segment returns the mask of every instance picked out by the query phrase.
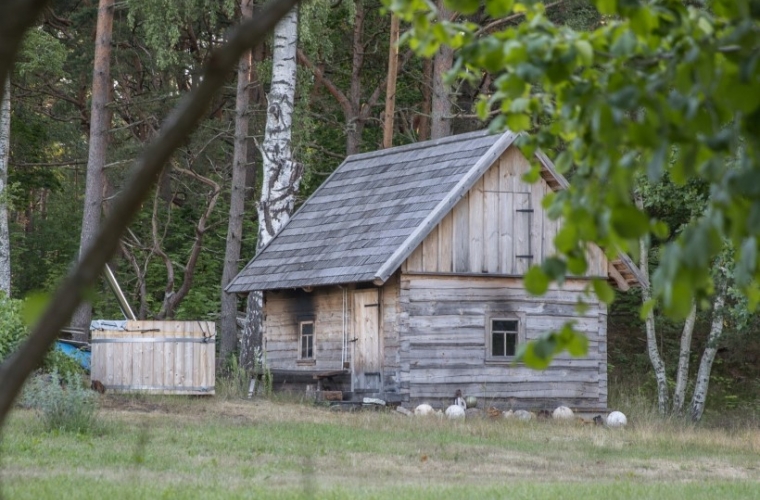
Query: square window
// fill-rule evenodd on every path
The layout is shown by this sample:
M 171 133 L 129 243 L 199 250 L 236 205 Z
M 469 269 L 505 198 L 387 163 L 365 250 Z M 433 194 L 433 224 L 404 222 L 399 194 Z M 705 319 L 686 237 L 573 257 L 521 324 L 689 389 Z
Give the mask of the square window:
M 490 353 L 493 358 L 506 358 L 515 356 L 517 351 L 519 332 L 519 321 L 508 319 L 491 319 Z
M 304 321 L 299 323 L 300 337 L 300 359 L 314 359 L 314 321 Z

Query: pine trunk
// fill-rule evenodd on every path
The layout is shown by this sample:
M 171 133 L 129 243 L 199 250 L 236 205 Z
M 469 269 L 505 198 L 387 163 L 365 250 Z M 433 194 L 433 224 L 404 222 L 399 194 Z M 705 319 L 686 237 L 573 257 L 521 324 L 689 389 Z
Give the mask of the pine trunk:
M 723 331 L 723 308 L 725 303 L 726 285 L 724 282 L 720 287 L 716 295 L 713 305 L 713 317 L 710 331 L 706 347 L 703 353 L 697 375 L 691 406 L 691 418 L 693 422 L 698 422 L 701 418 L 703 414 L 708 391 L 712 365 L 717 352 L 718 343 Z
M 352 68 L 351 79 L 348 97 L 351 111 L 350 116 L 347 116 L 346 131 L 347 135 L 346 150 L 347 155 L 359 154 L 361 145 L 365 118 L 363 118 L 361 96 L 362 92 L 361 79 L 361 75 L 364 59 L 364 44 L 362 43 L 363 27 L 365 17 L 364 4 L 362 0 L 354 0 L 355 10 L 352 45 Z
M 297 9 L 293 8 L 277 25 L 274 32 L 274 41 L 272 81 L 269 93 L 265 134 L 261 149 L 263 162 L 261 199 L 258 204 L 258 231 L 257 252 L 265 247 L 287 222 L 293 212 L 302 175 L 302 167 L 292 159 L 291 135 L 296 83 Z M 253 368 L 255 349 L 262 344 L 262 316 L 263 299 L 261 293 L 252 291 L 247 302 L 246 323 L 241 351 L 241 365 L 247 369 Z
M 104 183 L 104 168 L 106 160 L 107 145 L 110 126 L 110 112 L 107 107 L 110 95 L 110 63 L 114 0 L 100 0 L 98 12 L 93 75 L 88 158 L 84 207 L 81 232 L 79 255 L 82 256 L 96 236 L 100 223 Z M 72 317 L 72 325 L 83 330 L 87 339 L 91 320 L 92 308 L 89 303 L 82 303 Z
M 0 290 L 10 297 L 11 287 L 10 236 L 9 238 L 7 195 L 6 191 L 10 148 L 10 128 L 11 112 L 10 89 L 10 81 L 6 79 L 5 86 L 0 107 Z
M 442 45 L 438 52 L 434 56 L 433 64 L 432 87 L 433 91 L 432 99 L 430 133 L 430 138 L 435 139 L 450 136 L 452 132 L 450 116 L 452 107 L 450 87 L 444 81 L 445 74 L 453 67 L 453 49 L 447 46 Z M 451 16 L 451 12 L 444 8 L 442 1 L 438 1 L 439 20 L 446 20 Z
M 225 251 L 225 257 L 221 287 L 221 340 L 219 361 L 224 364 L 237 347 L 237 296 L 223 291 L 238 272 L 241 247 L 245 201 L 245 185 L 247 169 L 249 116 L 248 111 L 250 94 L 249 87 L 251 80 L 251 50 L 241 58 L 238 68 L 236 96 L 235 130 L 228 229 Z M 251 19 L 253 10 L 253 0 L 241 0 L 241 19 Z
M 654 317 L 654 308 L 650 308 L 645 320 L 647 347 L 650 361 L 654 370 L 657 384 L 658 400 L 658 411 L 660 415 L 666 415 L 669 410 L 669 392 L 665 365 L 658 350 Z M 640 241 L 640 269 L 645 278 L 647 283 L 649 283 L 649 274 L 648 249 L 644 237 Z M 647 286 L 642 286 L 642 301 L 645 303 L 651 299 L 651 289 Z M 639 209 L 643 211 L 643 202 L 637 194 L 636 199 L 636 204 Z
M 399 18 L 393 13 L 391 17 L 389 59 L 386 92 L 386 103 L 384 121 L 383 147 L 388 148 L 392 147 L 393 139 L 396 89 L 396 85 L 398 70 L 398 51 L 399 29 Z
M 696 303 L 693 303 L 691 310 L 686 319 L 683 329 L 681 339 L 679 355 L 679 360 L 676 379 L 676 385 L 674 391 L 673 397 L 672 414 L 682 416 L 685 399 L 686 388 L 688 383 L 692 336 L 696 318 Z

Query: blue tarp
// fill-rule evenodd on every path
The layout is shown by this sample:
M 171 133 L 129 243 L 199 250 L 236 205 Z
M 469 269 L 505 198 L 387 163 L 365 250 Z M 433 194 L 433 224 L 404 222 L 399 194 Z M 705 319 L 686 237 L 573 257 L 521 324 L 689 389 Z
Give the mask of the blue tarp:
M 62 352 L 66 355 L 74 359 L 88 372 L 90 371 L 91 363 L 91 353 L 88 348 L 87 350 L 81 349 L 75 346 L 62 341 L 56 341 L 55 346 L 56 349 Z

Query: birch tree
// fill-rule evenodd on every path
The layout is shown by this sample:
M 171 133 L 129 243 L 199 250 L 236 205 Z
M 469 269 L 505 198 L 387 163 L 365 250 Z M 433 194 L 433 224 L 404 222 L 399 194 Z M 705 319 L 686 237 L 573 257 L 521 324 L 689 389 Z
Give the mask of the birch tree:
M 110 95 L 110 62 L 114 7 L 114 0 L 100 0 L 98 10 L 92 89 L 88 154 L 85 197 L 80 240 L 80 258 L 93 242 L 100 226 L 104 184 L 104 166 L 105 166 L 111 115 L 108 106 Z M 84 330 L 86 339 L 93 309 L 89 303 L 83 303 L 77 310 L 72 320 L 73 326 Z
M 236 95 L 234 149 L 233 155 L 228 229 L 226 241 L 224 266 L 221 287 L 221 334 L 220 357 L 222 363 L 237 349 L 237 298 L 235 294 L 229 294 L 223 291 L 238 272 L 242 237 L 245 196 L 245 184 L 248 153 L 249 107 L 249 85 L 251 81 L 251 69 L 252 51 L 247 51 L 241 59 L 238 66 Z M 241 20 L 251 19 L 253 10 L 253 0 L 241 0 Z
M 296 85 L 298 25 L 298 9 L 292 9 L 275 27 L 272 60 L 272 75 L 270 91 L 267 97 L 267 115 L 264 139 L 260 147 L 263 166 L 261 195 L 257 205 L 258 227 L 257 252 L 264 248 L 289 220 L 294 208 L 303 170 L 301 165 L 293 159 L 292 142 L 292 125 Z M 263 296 L 261 292 L 252 292 L 248 294 L 245 325 L 241 349 L 241 365 L 249 369 L 253 369 L 255 348 L 262 346 L 262 322 Z
M 10 239 L 8 223 L 8 198 L 7 183 L 10 152 L 10 132 L 11 110 L 10 83 L 6 78 L 5 86 L 0 105 L 0 292 L 4 292 L 9 298 L 11 292 Z

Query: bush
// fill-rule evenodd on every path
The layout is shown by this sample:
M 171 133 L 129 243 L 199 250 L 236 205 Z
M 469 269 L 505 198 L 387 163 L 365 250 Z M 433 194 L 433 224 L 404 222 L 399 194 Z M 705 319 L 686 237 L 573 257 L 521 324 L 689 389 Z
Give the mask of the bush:
M 56 430 L 64 432 L 87 433 L 92 432 L 96 426 L 97 394 L 86 387 L 78 374 L 69 373 L 61 379 L 56 371 L 48 375 L 40 375 L 31 380 L 25 389 L 22 398 L 22 404 L 36 410 L 45 427 L 49 431 Z
M 0 362 L 4 361 L 21 343 L 25 339 L 29 332 L 23 318 L 24 301 L 9 298 L 0 292 Z M 64 379 L 70 375 L 81 375 L 84 371 L 78 362 L 53 348 L 47 353 L 42 366 L 42 372 L 51 373 L 55 371 Z
M 0 292 L 0 362 L 6 359 L 17 347 L 27 334 L 27 329 L 23 319 L 22 313 L 23 303 L 22 301 L 9 298 Z

